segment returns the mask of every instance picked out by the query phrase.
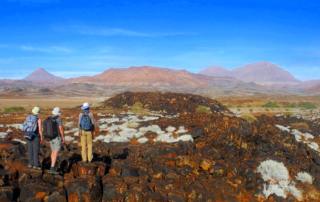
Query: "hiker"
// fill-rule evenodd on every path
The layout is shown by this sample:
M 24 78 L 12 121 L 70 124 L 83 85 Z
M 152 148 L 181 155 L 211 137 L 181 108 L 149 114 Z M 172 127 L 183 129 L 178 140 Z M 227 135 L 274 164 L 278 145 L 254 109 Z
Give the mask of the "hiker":
M 55 173 L 56 173 L 56 170 L 55 165 L 57 160 L 58 154 L 61 148 L 61 145 L 64 144 L 64 130 L 61 118 L 61 112 L 59 107 L 55 107 L 52 111 L 52 115 L 50 116 L 45 120 L 43 125 L 44 133 L 45 138 L 49 140 L 51 151 L 51 163 L 50 172 Z
M 80 113 L 79 118 L 78 127 L 79 125 L 79 133 L 81 140 L 82 153 L 81 151 L 83 163 L 84 162 L 91 162 L 93 157 L 92 150 L 92 140 L 94 135 L 95 127 L 95 120 L 93 115 L 90 111 L 90 107 L 88 103 L 84 103 L 81 107 L 82 112 Z
M 38 170 L 42 170 L 41 169 L 39 162 L 39 158 L 40 144 L 42 144 L 43 140 L 42 127 L 42 122 L 39 116 L 40 111 L 40 107 L 34 107 L 32 110 L 32 114 L 27 116 L 27 117 L 23 125 L 23 128 L 24 136 L 27 141 L 28 159 L 29 159 L 28 168 L 33 168 Z

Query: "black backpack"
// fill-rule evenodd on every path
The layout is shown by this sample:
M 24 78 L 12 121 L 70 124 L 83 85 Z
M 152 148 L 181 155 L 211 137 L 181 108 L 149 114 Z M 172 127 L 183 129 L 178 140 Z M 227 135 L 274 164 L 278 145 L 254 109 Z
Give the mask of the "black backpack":
M 58 137 L 59 133 L 58 123 L 57 122 L 56 118 L 50 117 L 48 117 L 48 118 L 44 120 L 43 125 L 43 134 L 45 138 L 51 140 L 57 137 Z

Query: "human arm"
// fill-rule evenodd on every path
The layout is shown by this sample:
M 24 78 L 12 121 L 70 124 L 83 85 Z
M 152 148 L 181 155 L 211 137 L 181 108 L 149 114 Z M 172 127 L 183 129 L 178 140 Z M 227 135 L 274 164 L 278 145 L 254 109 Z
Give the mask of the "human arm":
M 59 134 L 61 138 L 62 143 L 64 143 L 64 130 L 63 123 L 61 117 L 59 117 L 56 119 L 58 126 Z
M 78 125 L 79 134 L 81 137 L 81 128 L 80 124 L 82 116 L 82 113 L 79 114 Z
M 43 131 L 42 124 L 42 120 L 40 119 L 38 119 L 38 125 L 39 131 L 38 129 L 40 138 L 40 143 L 44 142 L 43 141 L 43 133 L 42 129 Z
M 63 144 L 65 142 L 64 135 L 64 128 L 61 124 L 59 127 L 59 129 L 62 142 Z

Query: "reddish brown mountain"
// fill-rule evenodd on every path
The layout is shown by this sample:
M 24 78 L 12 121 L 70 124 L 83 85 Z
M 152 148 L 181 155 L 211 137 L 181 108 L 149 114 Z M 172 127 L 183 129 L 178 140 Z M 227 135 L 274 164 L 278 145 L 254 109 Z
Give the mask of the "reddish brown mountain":
M 234 95 L 245 94 L 245 95 L 265 92 L 269 91 L 261 86 L 250 83 L 246 83 L 234 78 L 228 77 L 215 77 L 198 74 L 194 74 L 184 70 L 176 70 L 165 68 L 143 66 L 141 67 L 137 67 L 110 69 L 98 75 L 90 77 L 83 77 L 70 79 L 68 80 L 69 86 L 81 84 L 86 84 L 103 86 L 106 92 L 115 90 L 126 91 L 134 91 L 138 90 L 149 91 L 159 91 L 184 92 L 197 94 L 223 95 L 231 94 Z
M 222 67 L 216 66 L 212 67 L 210 67 L 205 69 L 200 72 L 200 74 L 212 76 L 221 77 L 230 77 L 232 73 L 232 72 Z
M 53 83 L 58 83 L 63 81 L 64 79 L 60 77 L 54 75 L 48 72 L 44 69 L 43 68 L 39 68 L 33 72 L 23 80 L 32 82 L 37 83 L 46 83 L 44 84 Z
M 237 78 L 247 82 L 254 82 L 262 84 L 295 84 L 299 82 L 299 81 L 287 71 L 274 64 L 267 62 L 257 62 L 259 63 L 255 63 L 243 66 L 232 71 L 234 76 Z
M 183 70 L 175 70 L 164 68 L 146 66 L 140 67 L 120 68 L 114 69 L 110 69 L 102 73 L 92 77 L 84 77 L 76 78 L 69 80 L 73 83 L 86 83 L 101 84 L 113 86 L 165 86 L 170 86 L 174 87 L 176 86 L 199 87 L 203 87 L 207 85 L 206 81 L 198 77 L 193 74 Z
M 209 68 L 201 72 L 203 74 L 210 75 L 215 76 L 219 75 L 228 76 L 236 78 L 245 82 L 254 82 L 259 84 L 268 85 L 288 85 L 299 84 L 299 81 L 292 75 L 287 71 L 283 69 L 276 65 L 269 62 L 258 62 L 242 66 L 244 67 L 237 68 L 231 71 L 221 68 Z

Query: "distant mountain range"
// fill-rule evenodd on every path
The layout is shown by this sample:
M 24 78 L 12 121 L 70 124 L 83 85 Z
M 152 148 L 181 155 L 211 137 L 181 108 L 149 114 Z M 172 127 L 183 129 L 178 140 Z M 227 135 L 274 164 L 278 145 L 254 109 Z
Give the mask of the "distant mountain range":
M 145 86 L 155 87 L 160 86 L 166 86 L 170 87 L 179 86 L 186 86 L 190 88 L 195 88 L 204 87 L 209 84 L 203 79 L 196 76 L 195 75 L 184 70 L 178 71 L 166 68 L 162 68 L 146 66 L 141 67 L 120 68 L 114 69 L 109 69 L 102 73 L 95 76 L 89 77 L 83 77 L 71 79 L 70 78 L 69 82 L 76 83 L 85 83 L 102 84 L 110 86 L 134 86 L 138 87 Z
M 233 70 L 228 70 L 221 67 L 215 67 L 207 68 L 199 73 L 206 75 L 215 76 L 231 77 L 236 78 L 245 82 L 254 82 L 258 84 L 265 85 L 295 85 L 300 83 L 300 81 L 287 71 L 274 64 L 267 62 L 259 62 L 257 63 L 249 64 L 242 67 L 237 68 Z
M 41 67 L 22 80 L 0 80 L 0 95 L 51 95 L 74 96 L 85 96 L 89 94 L 92 96 L 108 96 L 112 94 L 130 90 L 131 91 L 168 91 L 194 93 L 212 96 L 227 96 L 231 95 L 235 96 L 248 95 L 275 94 L 320 94 L 320 81 L 315 81 L 301 82 L 288 72 L 277 66 L 271 63 L 265 62 L 251 64 L 232 70 L 228 70 L 221 67 L 213 67 L 205 69 L 198 74 L 193 73 L 183 70 L 176 70 L 165 68 L 147 66 L 123 68 L 111 68 L 100 74 L 92 76 L 88 76 L 66 79 L 53 75 Z

